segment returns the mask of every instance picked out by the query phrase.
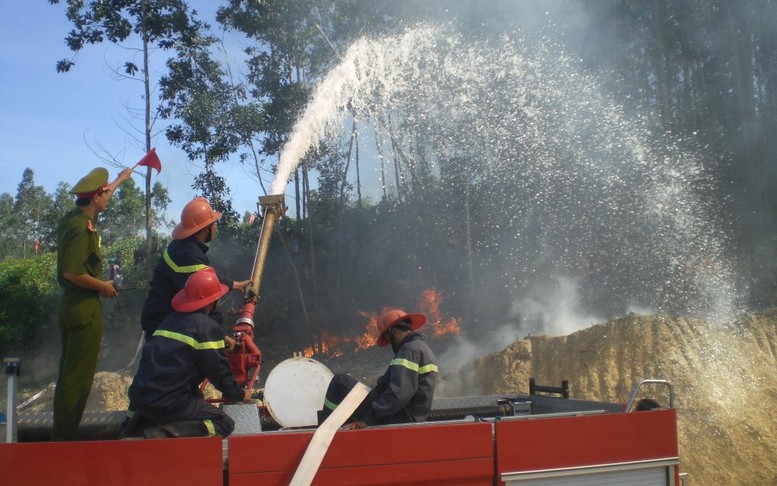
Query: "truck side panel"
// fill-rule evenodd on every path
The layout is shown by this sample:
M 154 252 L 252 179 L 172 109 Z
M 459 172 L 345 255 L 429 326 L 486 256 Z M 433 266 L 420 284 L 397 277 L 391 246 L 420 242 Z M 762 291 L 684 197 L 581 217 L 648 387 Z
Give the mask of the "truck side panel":
M 354 431 L 339 431 L 335 436 L 314 480 L 315 485 L 464 484 L 493 485 L 494 469 L 492 427 L 489 423 L 460 423 L 456 424 L 431 424 L 402 427 L 387 427 Z M 313 435 L 313 431 L 269 433 L 252 436 L 235 436 L 229 438 L 229 486 L 245 486 L 259 484 L 289 484 Z
M 215 438 L 201 438 L 150 440 L 16 443 L 0 444 L 0 476 L 2 484 L 13 485 L 55 484 L 59 486 L 107 485 L 174 484 L 223 485 L 222 450 L 222 439 Z
M 677 461 L 678 451 L 675 409 L 642 412 L 549 418 L 540 418 L 529 420 L 505 420 L 496 422 L 497 479 L 513 474 L 566 469 L 661 460 Z M 674 467 L 672 476 L 676 476 L 676 467 Z M 666 483 L 674 483 L 675 479 Z

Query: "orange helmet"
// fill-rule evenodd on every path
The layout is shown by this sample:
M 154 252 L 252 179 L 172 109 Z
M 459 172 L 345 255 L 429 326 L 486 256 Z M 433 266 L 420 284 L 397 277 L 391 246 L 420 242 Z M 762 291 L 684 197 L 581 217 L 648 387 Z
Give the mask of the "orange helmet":
M 389 342 L 386 338 L 386 331 L 395 325 L 408 321 L 407 325 L 413 330 L 416 330 L 423 326 L 426 322 L 426 317 L 421 314 L 407 314 L 404 310 L 394 309 L 384 313 L 377 325 L 379 334 L 376 343 L 379 346 L 383 347 L 389 344 Z
M 208 201 L 203 197 L 198 197 L 187 203 L 183 209 L 181 215 L 181 222 L 177 224 L 172 233 L 173 239 L 180 240 L 187 238 L 218 220 L 222 215 L 222 213 L 214 211 Z
M 217 300 L 228 292 L 229 288 L 220 282 L 218 276 L 212 267 L 206 267 L 196 272 L 189 276 L 183 289 L 176 293 L 171 302 L 173 309 L 180 312 L 192 312 L 198 310 L 211 303 Z

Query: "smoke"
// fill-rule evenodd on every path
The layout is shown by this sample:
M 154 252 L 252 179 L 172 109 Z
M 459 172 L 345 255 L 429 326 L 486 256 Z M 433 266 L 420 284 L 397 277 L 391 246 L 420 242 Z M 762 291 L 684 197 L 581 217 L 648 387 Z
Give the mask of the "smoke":
M 629 304 L 626 309 L 626 313 L 635 315 L 639 316 L 650 315 L 656 314 L 656 309 L 652 307 L 648 306 L 644 306 L 636 304 Z
M 436 396 L 455 396 L 463 394 L 477 394 L 480 380 L 477 376 L 470 375 L 461 370 L 477 358 L 500 351 L 521 337 L 519 326 L 513 323 L 509 323 L 492 330 L 487 330 L 475 340 L 462 336 L 458 336 L 448 341 L 444 351 L 437 353 L 440 370 L 441 379 L 436 392 Z M 429 345 L 436 349 L 435 342 Z
M 607 320 L 599 316 L 589 314 L 584 311 L 580 296 L 578 291 L 579 279 L 572 277 L 558 277 L 552 284 L 534 286 L 523 299 L 513 305 L 511 309 L 511 316 L 517 319 L 521 324 L 521 328 L 533 334 L 566 335 Z

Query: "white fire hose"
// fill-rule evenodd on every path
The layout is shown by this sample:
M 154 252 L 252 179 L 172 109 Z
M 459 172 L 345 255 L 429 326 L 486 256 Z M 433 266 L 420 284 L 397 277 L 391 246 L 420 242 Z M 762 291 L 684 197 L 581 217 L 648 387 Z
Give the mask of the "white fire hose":
M 368 394 L 371 389 L 361 383 L 357 383 L 344 399 L 316 431 L 311 440 L 290 484 L 292 486 L 307 486 L 311 484 L 330 445 L 336 432 L 348 419 Z

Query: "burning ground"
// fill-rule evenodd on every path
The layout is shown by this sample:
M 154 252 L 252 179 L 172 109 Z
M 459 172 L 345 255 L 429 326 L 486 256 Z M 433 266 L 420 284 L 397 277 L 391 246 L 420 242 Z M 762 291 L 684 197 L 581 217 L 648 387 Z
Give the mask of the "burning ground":
M 668 379 L 674 386 L 679 425 L 679 441 L 682 470 L 689 473 L 692 484 L 777 484 L 777 422 L 777 310 L 749 315 L 730 326 L 711 326 L 698 319 L 632 315 L 602 323 L 565 336 L 535 335 L 516 340 L 499 351 L 471 360 L 465 358 L 467 348 L 478 346 L 457 333 L 466 327 L 455 319 L 432 313 L 434 307 L 426 307 L 431 317 L 429 325 L 422 329 L 443 362 L 441 393 L 449 396 L 497 393 L 528 393 L 528 379 L 534 377 L 538 384 L 557 386 L 564 380 L 569 380 L 572 397 L 625 403 L 635 383 L 644 378 Z M 358 351 L 361 342 L 372 342 L 368 327 L 377 314 L 365 313 L 365 332 L 320 339 L 319 349 L 305 351 L 336 372 L 348 372 L 367 383 L 372 383 L 383 370 L 391 352 L 373 347 Z M 131 373 L 102 372 L 97 374 L 87 410 L 123 410 L 126 406 L 126 390 L 131 380 Z M 277 363 L 300 351 L 290 344 L 267 341 L 262 348 L 266 355 L 260 383 Z M 669 401 L 666 387 L 646 387 L 640 396 L 650 396 L 665 404 Z M 50 411 L 52 393 L 47 392 L 27 410 Z M 21 392 L 21 400 L 31 395 L 30 389 Z

